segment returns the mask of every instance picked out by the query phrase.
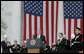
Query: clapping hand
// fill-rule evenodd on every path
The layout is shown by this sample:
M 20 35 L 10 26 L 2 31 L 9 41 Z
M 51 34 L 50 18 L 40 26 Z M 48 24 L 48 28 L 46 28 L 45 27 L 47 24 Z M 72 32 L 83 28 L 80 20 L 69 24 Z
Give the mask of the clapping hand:
M 78 37 L 80 36 L 76 36 L 75 41 Z
M 7 43 L 7 46 L 11 46 L 11 44 L 9 43 Z
M 57 44 L 61 43 L 59 42 L 61 41 L 57 41 Z

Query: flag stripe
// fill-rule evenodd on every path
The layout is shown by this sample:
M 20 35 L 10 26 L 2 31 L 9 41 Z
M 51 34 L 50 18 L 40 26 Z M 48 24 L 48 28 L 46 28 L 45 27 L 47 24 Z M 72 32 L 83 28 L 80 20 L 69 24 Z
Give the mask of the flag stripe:
M 40 17 L 40 23 L 41 35 L 43 35 L 43 17 Z
M 71 40 L 71 19 L 68 19 L 68 40 Z
M 26 40 L 26 14 L 24 12 L 24 40 Z
M 51 34 L 52 38 L 52 44 L 54 40 L 53 41 L 54 37 L 53 34 L 54 36 L 54 1 L 51 1 L 51 29 L 52 27 L 51 32 L 52 36 Z
M 74 34 L 74 19 L 72 19 L 71 22 L 71 34 Z
M 77 19 L 77 27 L 81 28 L 80 27 L 80 19 Z
M 29 16 L 30 15 L 26 14 L 26 39 L 29 39 Z
M 80 24 L 81 26 L 80 25 L 81 29 L 81 33 L 83 34 L 83 19 L 79 19 L 81 20 Z
M 37 16 L 37 30 L 40 29 L 40 18 L 41 17 Z
M 69 28 L 68 23 L 68 19 L 66 19 L 66 35 L 67 37 L 66 38 L 68 39 L 68 26 Z
M 83 19 L 80 19 L 81 22 L 79 23 L 81 24 L 80 29 L 81 27 L 81 32 L 79 32 L 83 34 Z M 83 37 L 82 35 L 82 40 L 81 40 L 83 43 Z
M 51 26 L 52 28 L 51 24 L 52 26 L 51 19 L 52 19 L 51 16 L 51 1 L 49 1 L 49 7 L 48 5 L 49 8 L 48 13 L 49 11 L 48 15 L 49 17 L 48 21 L 49 27 L 49 43 L 50 47 L 52 43 L 52 36 L 51 31 L 52 33 L 52 29 Z
M 66 19 L 64 19 L 64 35 L 66 35 Z
M 32 34 L 32 27 L 31 29 L 32 25 L 31 26 L 32 23 L 31 18 L 32 18 L 30 14 L 29 15 L 29 37 L 31 40 Z
M 75 33 L 75 29 L 77 26 L 77 19 L 74 19 L 74 35 Z
M 35 23 L 34 26 L 35 35 L 37 35 L 37 16 L 34 16 L 35 21 L 33 22 Z
M 56 43 L 55 39 L 56 41 L 56 33 L 55 35 L 56 31 L 56 1 L 54 1 L 54 43 Z
M 46 38 L 46 1 L 44 1 L 43 4 L 43 36 L 44 34 Z
M 46 38 L 48 46 L 49 44 L 49 29 L 48 20 L 49 16 L 48 18 L 48 12 L 49 6 L 48 8 L 49 3 L 50 2 L 46 1 Z
M 56 42 L 57 40 L 57 30 L 58 26 L 57 28 L 58 22 L 58 6 L 59 2 L 57 0 L 56 5 Z
M 34 31 L 34 15 L 32 15 L 32 39 L 34 34 L 35 34 Z

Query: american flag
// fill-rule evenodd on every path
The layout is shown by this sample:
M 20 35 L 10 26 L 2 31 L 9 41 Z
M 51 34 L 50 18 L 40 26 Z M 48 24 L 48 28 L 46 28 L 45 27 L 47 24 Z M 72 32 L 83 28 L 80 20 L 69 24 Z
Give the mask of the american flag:
M 81 32 L 83 35 L 83 1 L 64 1 L 63 6 L 64 4 L 64 34 L 67 35 L 67 39 L 71 40 L 71 34 L 75 34 L 75 28 L 77 27 L 81 28 Z
M 41 29 L 42 33 L 40 34 L 45 35 L 47 43 L 47 44 L 51 46 L 52 43 L 55 42 L 56 42 L 57 36 L 56 38 L 57 34 L 57 26 L 58 12 L 58 1 L 25 1 L 24 4 L 24 12 L 25 10 L 24 17 L 24 40 L 29 39 L 33 38 L 32 37 L 32 35 L 36 34 L 36 30 L 39 29 Z
M 59 3 L 61 1 L 24 1 L 24 40 L 29 39 L 31 39 L 33 35 L 36 35 L 36 31 L 39 29 L 41 29 L 42 33 L 40 34 L 45 35 L 47 44 L 51 46 L 52 43 L 56 43 L 57 39 L 57 35 L 58 29 L 57 31 L 58 27 L 58 18 L 59 20 L 58 15 L 59 11 L 58 13 Z M 81 29 L 81 33 L 83 33 L 83 12 L 82 14 L 83 10 L 83 6 L 81 1 L 63 1 L 63 10 L 64 8 L 63 13 L 65 14 L 62 14 L 64 18 L 63 22 L 64 20 L 64 26 L 63 30 L 64 28 L 64 34 L 68 37 L 66 38 L 70 40 L 71 38 L 71 34 L 74 33 L 74 30 L 76 26 L 80 27 Z

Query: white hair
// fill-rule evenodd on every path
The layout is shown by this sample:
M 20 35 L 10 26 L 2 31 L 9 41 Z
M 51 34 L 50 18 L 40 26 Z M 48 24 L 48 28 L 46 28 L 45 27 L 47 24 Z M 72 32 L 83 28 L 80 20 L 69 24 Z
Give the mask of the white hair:
M 4 37 L 7 37 L 7 35 L 4 35 Z

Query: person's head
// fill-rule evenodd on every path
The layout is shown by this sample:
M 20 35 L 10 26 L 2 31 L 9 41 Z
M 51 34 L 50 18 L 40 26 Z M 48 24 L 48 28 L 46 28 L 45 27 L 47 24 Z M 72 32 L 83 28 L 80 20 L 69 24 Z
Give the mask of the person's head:
M 40 35 L 41 34 L 41 30 L 39 28 L 37 31 L 37 35 Z
M 25 46 L 24 41 L 21 41 L 21 46 Z
M 7 35 L 4 35 L 4 41 L 7 41 Z
M 14 40 L 14 44 L 17 44 L 17 40 Z
M 63 37 L 63 33 L 59 33 L 59 38 L 62 38 Z
M 80 32 L 81 29 L 77 27 L 75 29 L 75 34 L 81 33 Z

